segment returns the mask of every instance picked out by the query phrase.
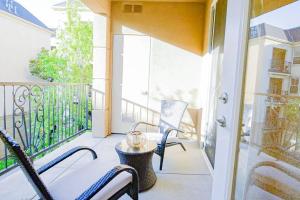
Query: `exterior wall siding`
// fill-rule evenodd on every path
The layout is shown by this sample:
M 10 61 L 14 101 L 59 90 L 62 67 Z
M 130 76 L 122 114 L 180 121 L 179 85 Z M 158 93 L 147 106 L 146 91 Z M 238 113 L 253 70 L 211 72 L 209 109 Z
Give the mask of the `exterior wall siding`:
M 13 16 L 0 11 L 0 25 L 1 29 L 0 34 L 0 69 L 1 67 L 0 80 L 2 82 L 20 82 L 33 81 L 38 80 L 30 75 L 29 68 L 28 68 L 30 60 L 35 58 L 42 48 L 49 49 L 50 45 L 51 32 L 43 28 L 38 27 L 30 23 Z

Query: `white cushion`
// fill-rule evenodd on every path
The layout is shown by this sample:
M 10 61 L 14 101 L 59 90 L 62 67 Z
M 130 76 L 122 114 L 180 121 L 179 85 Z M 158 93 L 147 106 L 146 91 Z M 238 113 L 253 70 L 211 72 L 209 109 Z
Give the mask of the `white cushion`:
M 71 173 L 59 179 L 54 182 L 48 187 L 49 191 L 55 200 L 63 200 L 74 199 L 78 197 L 92 185 L 96 182 L 103 176 L 104 176 L 107 171 L 101 171 L 101 164 L 97 159 L 87 164 L 87 165 L 82 168 Z M 109 183 L 95 195 L 92 199 L 95 200 L 105 200 L 109 198 L 114 195 L 114 194 L 132 181 L 132 175 L 126 172 L 122 172 Z
M 145 134 L 149 140 L 153 140 L 157 142 L 157 144 L 160 144 L 162 139 L 163 135 L 162 133 L 152 132 L 147 132 L 149 133 L 145 133 Z M 167 142 L 179 142 L 179 139 L 174 135 L 172 135 L 170 134 L 167 139 Z

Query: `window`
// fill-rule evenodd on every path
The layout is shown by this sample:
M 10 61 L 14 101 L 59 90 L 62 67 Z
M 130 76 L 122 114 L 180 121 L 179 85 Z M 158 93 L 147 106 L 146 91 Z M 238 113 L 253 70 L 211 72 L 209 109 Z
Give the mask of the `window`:
M 273 54 L 272 58 L 271 69 L 272 71 L 281 72 L 286 72 L 285 65 L 286 50 L 285 49 L 277 48 L 274 47 L 273 50 Z
M 295 47 L 294 51 L 293 64 L 300 64 L 300 47 Z
M 294 78 L 291 78 L 290 93 L 293 94 L 298 94 L 298 88 L 299 82 L 299 78 L 297 78 L 293 77 Z

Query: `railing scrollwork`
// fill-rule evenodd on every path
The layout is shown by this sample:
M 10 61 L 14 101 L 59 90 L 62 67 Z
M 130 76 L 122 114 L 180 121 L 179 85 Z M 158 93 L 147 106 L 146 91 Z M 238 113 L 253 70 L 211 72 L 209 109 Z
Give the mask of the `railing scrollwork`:
M 33 158 L 51 149 L 90 128 L 91 124 L 89 113 L 91 113 L 91 95 L 90 86 L 85 84 L 69 84 L 47 83 L 0 83 L 0 126 L 6 129 L 21 145 L 27 154 Z M 14 159 L 8 153 L 4 145 L 0 142 L 0 171 L 4 172 L 14 166 Z

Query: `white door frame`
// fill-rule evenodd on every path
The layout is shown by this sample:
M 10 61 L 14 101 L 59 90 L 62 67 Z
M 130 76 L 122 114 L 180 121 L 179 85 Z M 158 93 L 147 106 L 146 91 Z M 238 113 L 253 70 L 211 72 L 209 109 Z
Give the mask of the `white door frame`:
M 250 0 L 227 0 L 226 28 L 225 31 L 224 54 L 222 73 L 222 91 L 228 93 L 228 101 L 225 105 L 221 100 L 218 104 L 217 118 L 220 119 L 224 116 L 226 120 L 226 127 L 217 126 L 216 156 L 215 154 L 215 166 L 213 175 L 212 198 L 214 200 L 227 200 L 231 199 L 235 164 L 236 151 L 239 125 L 242 90 L 245 58 L 247 43 L 248 26 L 249 16 L 249 6 Z

